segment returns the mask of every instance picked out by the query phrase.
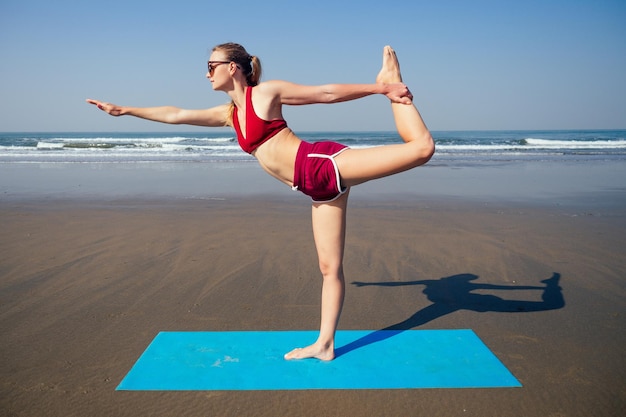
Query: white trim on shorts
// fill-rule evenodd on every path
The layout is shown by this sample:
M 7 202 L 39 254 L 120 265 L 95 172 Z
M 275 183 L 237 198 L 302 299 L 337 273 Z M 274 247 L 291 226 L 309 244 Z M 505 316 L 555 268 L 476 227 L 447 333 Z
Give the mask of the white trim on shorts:
M 339 170 L 335 158 L 337 156 L 345 150 L 350 149 L 349 147 L 346 147 L 331 155 L 322 154 L 314 153 L 307 154 L 307 157 L 312 157 L 325 158 L 330 160 L 334 167 L 337 185 L 338 194 L 333 198 L 329 200 L 314 200 L 312 197 L 312 201 L 316 203 L 324 203 L 331 202 L 337 199 L 348 191 L 348 187 L 342 188 L 341 184 L 341 180 Z

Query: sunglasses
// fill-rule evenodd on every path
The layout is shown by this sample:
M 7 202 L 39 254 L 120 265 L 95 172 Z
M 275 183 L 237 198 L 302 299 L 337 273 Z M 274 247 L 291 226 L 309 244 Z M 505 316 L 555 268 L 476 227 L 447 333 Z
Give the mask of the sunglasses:
M 214 71 L 215 71 L 215 68 L 221 64 L 226 64 L 232 62 L 230 61 L 208 61 L 208 72 L 210 76 L 212 76 Z

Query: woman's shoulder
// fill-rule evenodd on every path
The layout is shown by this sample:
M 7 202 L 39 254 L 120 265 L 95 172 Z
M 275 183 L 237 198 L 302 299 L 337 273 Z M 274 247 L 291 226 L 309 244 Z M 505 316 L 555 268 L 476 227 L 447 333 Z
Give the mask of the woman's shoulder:
M 290 82 L 282 80 L 269 80 L 260 83 L 254 87 L 255 91 L 262 91 L 268 93 L 278 93 L 290 87 L 296 85 Z
M 252 88 L 252 92 L 253 96 L 258 98 L 263 97 L 264 100 L 272 101 L 276 100 L 280 100 L 280 97 L 284 94 L 285 88 L 283 82 L 279 80 L 268 80 L 260 83 Z

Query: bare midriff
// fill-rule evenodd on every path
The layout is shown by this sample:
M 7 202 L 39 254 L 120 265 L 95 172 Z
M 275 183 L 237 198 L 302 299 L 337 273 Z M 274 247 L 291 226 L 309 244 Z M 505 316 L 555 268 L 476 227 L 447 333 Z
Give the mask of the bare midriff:
M 301 140 L 287 127 L 259 146 L 252 154 L 258 161 L 263 169 L 268 173 L 282 182 L 293 187 L 294 173 L 294 165 L 297 153 Z

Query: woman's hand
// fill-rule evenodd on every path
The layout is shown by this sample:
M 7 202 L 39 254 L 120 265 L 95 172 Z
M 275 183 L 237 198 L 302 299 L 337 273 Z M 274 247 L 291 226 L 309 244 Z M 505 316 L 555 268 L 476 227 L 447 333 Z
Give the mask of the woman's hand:
M 385 94 L 391 101 L 395 103 L 408 104 L 412 104 L 413 96 L 412 94 L 406 85 L 402 83 L 395 83 L 391 84 L 384 84 L 387 90 Z
M 96 106 L 101 110 L 102 110 L 111 115 L 116 117 L 122 115 L 122 109 L 121 107 L 114 104 L 102 102 L 97 100 L 91 99 L 86 99 L 87 102 Z

